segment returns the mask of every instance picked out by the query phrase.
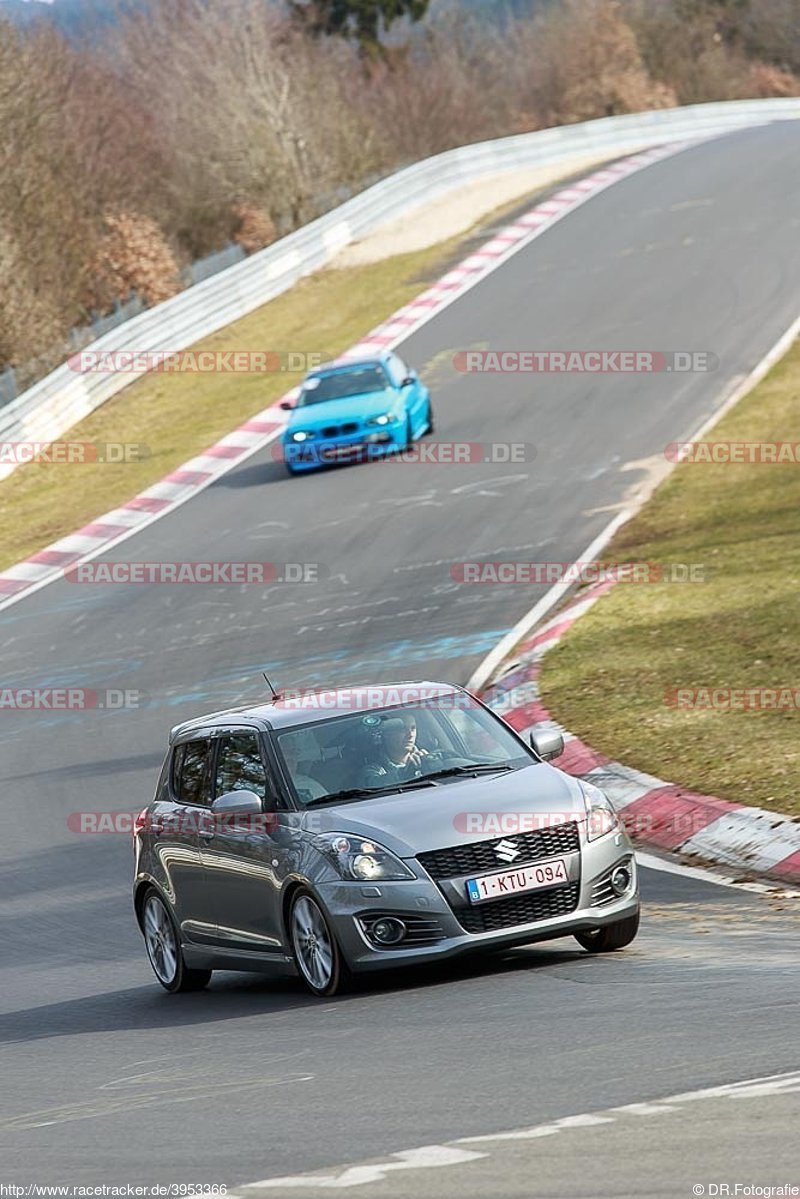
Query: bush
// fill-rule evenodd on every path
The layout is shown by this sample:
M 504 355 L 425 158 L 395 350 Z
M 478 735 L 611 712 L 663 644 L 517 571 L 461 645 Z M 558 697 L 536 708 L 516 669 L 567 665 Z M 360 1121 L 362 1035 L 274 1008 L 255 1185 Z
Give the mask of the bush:
M 242 247 L 247 254 L 251 254 L 266 247 L 276 240 L 277 236 L 275 225 L 270 215 L 262 209 L 252 204 L 242 203 L 234 206 L 233 213 L 236 223 L 233 240 Z
M 118 298 L 125 299 L 134 290 L 146 305 L 156 304 L 173 296 L 180 288 L 177 263 L 160 229 L 153 220 L 142 214 L 123 213 L 106 215 L 106 231 L 100 240 L 91 268 L 92 288 L 87 298 L 89 306 L 104 311 Z

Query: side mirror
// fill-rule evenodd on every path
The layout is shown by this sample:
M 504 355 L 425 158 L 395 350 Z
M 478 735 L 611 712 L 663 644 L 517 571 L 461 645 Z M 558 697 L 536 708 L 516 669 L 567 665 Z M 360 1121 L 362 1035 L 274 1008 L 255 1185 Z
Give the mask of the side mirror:
M 294 404 L 290 401 L 286 400 L 282 400 L 279 404 L 279 408 L 283 410 L 290 411 L 294 408 Z
M 211 811 L 214 815 L 225 818 L 256 815 L 261 815 L 263 809 L 261 800 L 257 794 L 248 790 L 238 790 L 225 793 L 216 798 L 212 804 Z
M 534 751 L 542 760 L 546 761 L 556 758 L 564 752 L 564 741 L 561 733 L 550 730 L 533 730 L 530 735 L 530 744 Z
M 401 387 L 404 388 L 415 384 L 417 380 L 417 376 L 413 374 L 409 374 L 402 380 Z

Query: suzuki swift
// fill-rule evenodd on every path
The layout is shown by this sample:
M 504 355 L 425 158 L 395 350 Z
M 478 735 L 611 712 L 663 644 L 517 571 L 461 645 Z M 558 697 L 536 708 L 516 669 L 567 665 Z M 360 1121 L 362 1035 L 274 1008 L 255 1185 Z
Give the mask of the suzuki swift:
M 591 953 L 621 949 L 635 938 L 639 920 L 637 873 L 631 844 L 609 799 L 597 787 L 569 776 L 549 763 L 564 749 L 560 734 L 534 729 L 528 742 L 471 694 L 451 684 L 405 683 L 392 686 L 279 695 L 272 702 L 191 720 L 173 729 L 154 799 L 135 819 L 134 908 L 158 983 L 171 993 L 204 987 L 215 969 L 267 972 L 291 967 L 315 996 L 332 996 L 363 972 L 451 958 L 462 954 L 573 935 Z

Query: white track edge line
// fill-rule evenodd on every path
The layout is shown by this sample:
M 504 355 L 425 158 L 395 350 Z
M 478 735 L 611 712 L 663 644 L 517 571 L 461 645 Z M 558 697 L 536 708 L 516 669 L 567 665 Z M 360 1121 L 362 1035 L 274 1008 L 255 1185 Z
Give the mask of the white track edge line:
M 239 1183 L 227 1189 L 228 1199 L 243 1199 L 242 1192 L 254 1189 L 347 1189 L 386 1181 L 386 1174 L 406 1169 L 439 1169 L 466 1164 L 464 1158 L 448 1152 L 463 1146 L 497 1143 L 497 1153 L 504 1143 L 511 1143 L 618 1121 L 625 1118 L 638 1119 L 668 1114 L 684 1104 L 706 1099 L 773 1096 L 796 1090 L 797 1069 L 766 1076 L 756 1076 L 652 1099 L 648 1101 L 611 1106 L 593 1111 L 559 1117 L 530 1126 L 445 1140 L 436 1144 L 389 1152 L 377 1161 L 344 1163 L 294 1175 L 277 1176 L 250 1183 Z M 483 1160 L 491 1155 L 478 1152 L 471 1161 Z
M 696 866 L 691 866 L 642 851 L 637 848 L 635 852 L 636 861 L 642 867 L 691 878 L 711 884 L 759 894 L 779 894 L 783 898 L 800 898 L 800 892 L 778 882 L 739 882 L 712 869 Z

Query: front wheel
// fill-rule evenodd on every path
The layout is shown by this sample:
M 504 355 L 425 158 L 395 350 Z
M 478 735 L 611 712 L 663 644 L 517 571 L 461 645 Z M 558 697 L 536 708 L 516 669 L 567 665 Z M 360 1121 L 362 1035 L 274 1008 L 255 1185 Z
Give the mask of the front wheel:
M 405 452 L 413 448 L 413 429 L 411 417 L 409 414 L 406 419 L 405 440 L 403 448 Z
M 433 434 L 435 430 L 434 414 L 432 404 L 432 403 L 429 399 L 428 405 L 426 434 L 429 435 Z
M 315 897 L 307 888 L 301 888 L 295 895 L 292 901 L 289 918 L 290 937 L 294 960 L 299 974 L 308 989 L 317 997 L 328 997 L 346 989 L 351 981 L 350 972 L 343 958 L 334 934 L 322 909 Z
M 149 889 L 142 910 L 142 927 L 149 961 L 158 981 L 164 989 L 171 993 L 201 990 L 209 983 L 212 971 L 208 970 L 193 970 L 186 967 L 175 922 L 162 899 L 154 889 Z
M 575 938 L 582 947 L 590 952 L 608 952 L 622 949 L 631 943 L 637 935 L 640 919 L 639 910 L 635 914 L 622 920 L 591 930 L 582 931 L 574 934 Z

